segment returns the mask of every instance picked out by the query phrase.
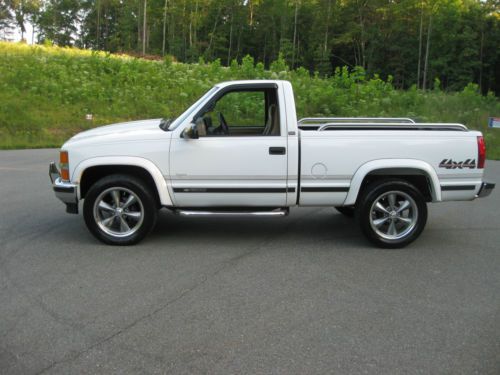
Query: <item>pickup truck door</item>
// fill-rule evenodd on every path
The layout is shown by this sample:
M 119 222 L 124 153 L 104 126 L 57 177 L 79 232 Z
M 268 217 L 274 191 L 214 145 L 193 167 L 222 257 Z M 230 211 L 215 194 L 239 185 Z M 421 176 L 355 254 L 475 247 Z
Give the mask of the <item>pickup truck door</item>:
M 210 105 L 199 113 L 197 117 L 198 139 L 188 138 L 180 132 L 173 135 L 170 151 L 170 170 L 171 192 L 174 197 L 175 205 L 181 207 L 222 207 L 233 206 L 282 207 L 286 205 L 287 190 L 293 190 L 287 188 L 287 137 L 285 129 L 284 114 L 280 112 L 279 96 L 277 87 L 261 84 L 256 87 L 245 85 L 244 89 L 231 87 L 218 93 Z M 228 124 L 229 135 L 224 130 L 221 121 Z

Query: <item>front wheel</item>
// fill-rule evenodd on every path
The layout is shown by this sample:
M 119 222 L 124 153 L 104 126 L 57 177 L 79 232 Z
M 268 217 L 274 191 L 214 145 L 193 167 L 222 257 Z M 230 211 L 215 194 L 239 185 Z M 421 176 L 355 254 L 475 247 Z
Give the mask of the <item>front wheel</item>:
M 153 228 L 156 222 L 157 214 L 157 206 L 153 195 L 145 184 L 135 177 L 123 175 L 112 175 L 103 178 L 95 183 L 88 192 L 85 198 L 83 208 L 84 219 L 89 230 L 95 237 L 106 244 L 117 245 L 132 245 L 143 239 Z
M 421 233 L 425 226 L 427 219 L 427 208 L 425 200 L 421 193 L 413 185 L 401 180 L 386 180 L 376 182 L 368 186 L 364 191 L 357 206 L 357 218 L 362 231 L 368 239 L 379 247 L 388 248 L 401 248 L 415 240 Z

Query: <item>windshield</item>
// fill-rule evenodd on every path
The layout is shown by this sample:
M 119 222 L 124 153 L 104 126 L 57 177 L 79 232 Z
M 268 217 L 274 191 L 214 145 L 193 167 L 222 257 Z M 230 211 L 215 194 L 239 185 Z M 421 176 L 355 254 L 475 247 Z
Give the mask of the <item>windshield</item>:
M 182 115 L 175 119 L 171 124 L 168 129 L 171 131 L 173 130 L 182 123 L 184 122 L 187 117 L 191 114 L 193 110 L 209 97 L 216 91 L 218 90 L 218 86 L 216 86 L 212 88 L 207 92 L 199 99 L 192 105 L 186 110 L 184 111 Z

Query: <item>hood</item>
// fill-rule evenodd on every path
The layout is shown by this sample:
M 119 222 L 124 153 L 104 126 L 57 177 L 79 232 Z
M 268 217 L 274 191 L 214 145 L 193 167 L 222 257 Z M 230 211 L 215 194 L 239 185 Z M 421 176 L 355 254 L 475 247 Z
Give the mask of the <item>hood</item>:
M 165 132 L 158 127 L 162 119 L 151 119 L 149 120 L 143 120 L 120 123 L 99 127 L 79 133 L 71 138 L 67 143 L 71 143 L 75 141 L 86 140 L 93 138 L 98 138 L 102 140 L 110 141 L 128 139 L 157 139 L 158 135 Z

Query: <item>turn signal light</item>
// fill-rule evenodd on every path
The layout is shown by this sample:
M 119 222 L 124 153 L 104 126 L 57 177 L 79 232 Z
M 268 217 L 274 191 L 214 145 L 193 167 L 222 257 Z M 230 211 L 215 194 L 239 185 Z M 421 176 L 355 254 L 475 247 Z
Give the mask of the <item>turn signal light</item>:
M 485 165 L 486 155 L 486 145 L 483 136 L 478 136 L 477 138 L 478 152 L 478 168 L 482 169 Z
M 60 164 L 59 162 L 60 167 L 61 179 L 65 181 L 69 181 L 69 159 L 68 152 L 66 151 L 60 151 Z
M 66 151 L 60 151 L 60 163 L 64 163 L 67 164 L 69 163 L 68 152 Z

